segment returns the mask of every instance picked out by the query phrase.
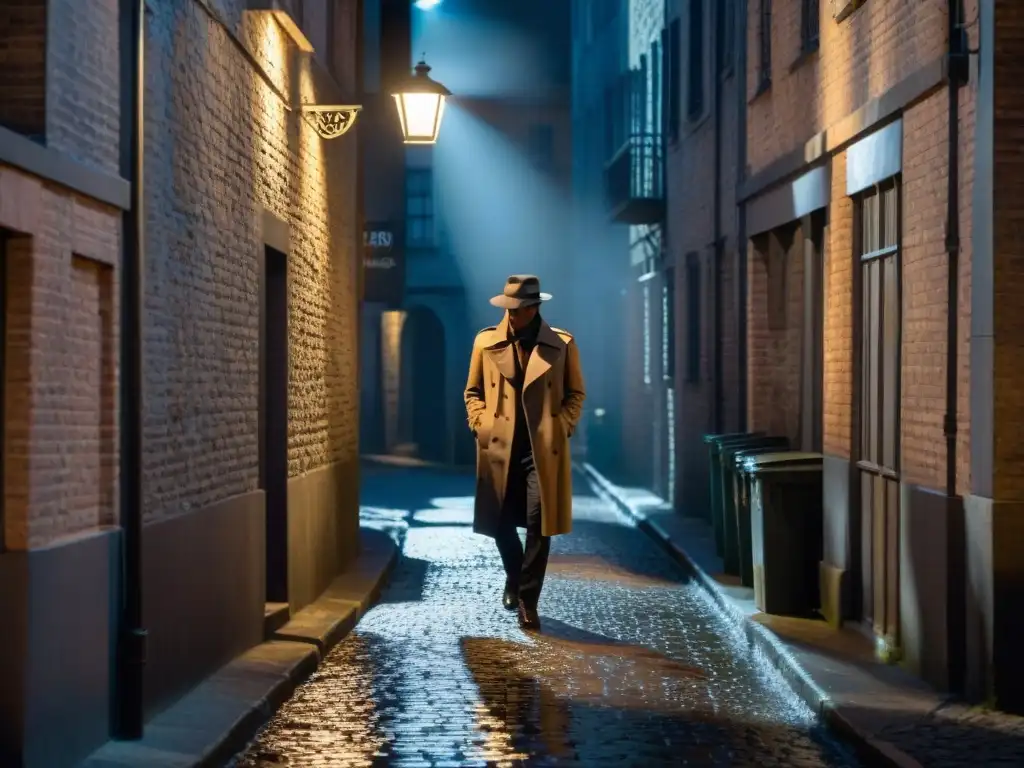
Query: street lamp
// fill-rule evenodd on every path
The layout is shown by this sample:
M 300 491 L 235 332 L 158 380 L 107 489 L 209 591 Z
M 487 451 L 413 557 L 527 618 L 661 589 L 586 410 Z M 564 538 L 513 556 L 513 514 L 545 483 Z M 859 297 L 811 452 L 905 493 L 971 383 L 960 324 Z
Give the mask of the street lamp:
M 429 73 L 431 69 L 422 59 L 416 66 L 413 74 L 404 80 L 393 94 L 397 107 L 405 144 L 436 144 L 444 111 L 445 99 L 452 94 L 445 86 L 430 78 Z

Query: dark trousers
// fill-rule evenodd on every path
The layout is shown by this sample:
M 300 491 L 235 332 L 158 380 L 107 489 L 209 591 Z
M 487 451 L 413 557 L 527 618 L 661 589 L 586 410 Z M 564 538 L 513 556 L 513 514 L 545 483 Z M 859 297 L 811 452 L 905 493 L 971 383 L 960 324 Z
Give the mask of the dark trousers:
M 532 454 L 528 452 L 518 461 L 514 461 L 510 468 L 506 497 L 506 505 L 502 515 L 496 541 L 508 580 L 512 586 L 518 587 L 520 599 L 530 608 L 537 607 L 543 584 L 550 550 L 550 537 L 541 536 L 541 503 L 538 477 Z M 521 505 L 525 505 L 525 525 L 527 533 L 525 551 L 518 535 L 517 525 L 522 525 L 524 517 Z

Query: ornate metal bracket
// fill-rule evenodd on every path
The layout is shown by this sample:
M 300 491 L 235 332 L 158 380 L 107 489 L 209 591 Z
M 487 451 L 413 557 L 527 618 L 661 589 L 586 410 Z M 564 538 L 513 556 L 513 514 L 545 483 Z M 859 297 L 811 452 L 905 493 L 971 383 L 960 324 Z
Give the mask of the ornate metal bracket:
M 310 122 L 320 137 L 326 140 L 338 138 L 348 132 L 355 124 L 361 105 L 307 105 L 302 105 L 302 113 L 314 116 Z

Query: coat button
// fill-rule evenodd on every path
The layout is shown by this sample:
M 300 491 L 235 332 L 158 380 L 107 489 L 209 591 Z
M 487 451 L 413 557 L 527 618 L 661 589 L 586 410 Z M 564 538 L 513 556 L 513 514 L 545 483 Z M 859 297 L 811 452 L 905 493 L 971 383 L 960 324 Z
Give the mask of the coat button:
M 491 384 L 492 388 L 496 387 L 496 382 L 493 382 L 492 380 Z
M 497 436 L 493 436 L 491 440 L 492 443 L 496 443 L 498 442 L 498 438 Z
M 553 455 L 557 456 L 559 452 L 558 451 L 557 449 L 553 449 L 552 454 L 553 452 Z
M 510 417 L 507 416 L 505 417 L 506 421 L 510 421 L 511 420 Z
M 547 384 L 548 388 L 550 388 L 552 387 L 552 383 L 550 380 Z

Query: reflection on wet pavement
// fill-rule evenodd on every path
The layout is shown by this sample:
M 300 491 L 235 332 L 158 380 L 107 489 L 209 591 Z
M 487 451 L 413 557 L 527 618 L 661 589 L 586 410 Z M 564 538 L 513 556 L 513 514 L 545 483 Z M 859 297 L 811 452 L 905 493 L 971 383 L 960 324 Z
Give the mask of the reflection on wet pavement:
M 544 633 L 527 636 L 499 603 L 504 574 L 492 542 L 470 531 L 472 478 L 467 475 L 392 469 L 366 471 L 363 521 L 393 532 L 404 552 L 383 599 L 276 716 L 236 764 L 240 768 L 270 767 L 558 765 L 593 766 L 851 766 L 857 763 L 823 731 L 813 715 L 738 636 L 713 605 L 641 531 L 587 491 L 578 477 L 574 534 L 556 539 L 541 608 Z

